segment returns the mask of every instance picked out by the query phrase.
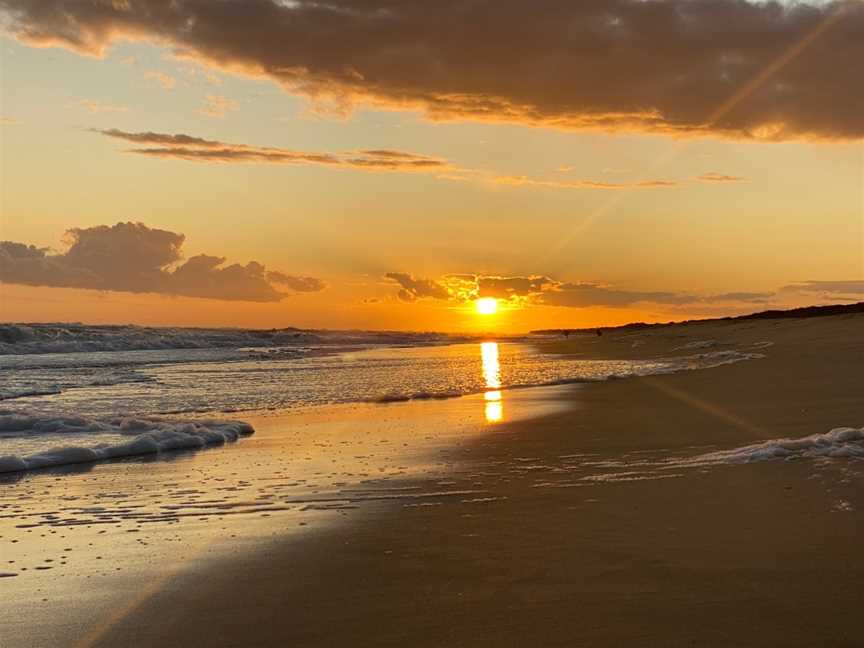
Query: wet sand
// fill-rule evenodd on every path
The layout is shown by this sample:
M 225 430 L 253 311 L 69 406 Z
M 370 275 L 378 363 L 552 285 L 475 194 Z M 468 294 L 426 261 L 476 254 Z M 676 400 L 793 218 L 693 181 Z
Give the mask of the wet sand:
M 534 410 L 531 417 L 508 421 L 508 401 L 516 392 L 505 392 L 503 421 L 493 426 L 467 425 L 460 434 L 442 435 L 412 458 L 417 470 L 395 467 L 384 487 L 391 493 L 427 493 L 430 497 L 361 502 L 340 524 L 325 524 L 303 535 L 290 534 L 280 517 L 270 541 L 138 584 L 142 595 L 105 617 L 88 619 L 76 645 L 195 646 L 860 646 L 864 572 L 860 543 L 864 529 L 864 467 L 860 461 L 823 459 L 661 469 L 662 461 L 779 437 L 796 437 L 864 423 L 861 370 L 864 365 L 864 315 L 794 320 L 696 324 L 544 342 L 545 349 L 589 358 L 660 357 L 729 349 L 754 351 L 766 357 L 706 370 L 545 390 L 523 390 L 527 399 L 553 397 L 567 407 Z M 438 403 L 388 405 L 382 410 L 418 434 L 437 412 L 456 407 L 444 428 L 483 403 L 477 398 Z
M 448 479 L 406 483 L 424 476 L 450 474 L 461 445 L 498 424 L 486 418 L 487 401 L 480 395 L 444 401 L 421 401 L 396 405 L 353 404 L 250 417 L 257 434 L 222 447 L 13 474 L 0 476 L 0 646 L 86 646 L 184 574 L 217 573 L 230 563 L 245 564 L 250 557 L 351 523 L 357 517 L 373 516 L 397 506 L 409 508 L 484 495 L 474 487 Z M 511 420 L 531 418 L 568 407 L 559 389 L 525 390 L 497 403 Z

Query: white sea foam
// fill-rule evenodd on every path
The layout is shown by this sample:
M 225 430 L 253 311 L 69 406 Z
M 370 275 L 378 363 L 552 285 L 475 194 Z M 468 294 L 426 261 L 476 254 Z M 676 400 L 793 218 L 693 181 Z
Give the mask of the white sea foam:
M 674 348 L 672 350 L 695 350 L 700 349 L 711 348 L 718 345 L 718 341 L 711 339 L 709 340 L 693 341 Z
M 766 358 L 764 354 L 731 350 L 724 350 L 722 351 L 713 351 L 686 357 L 678 359 L 683 363 L 682 369 L 702 369 L 713 368 L 729 364 L 733 364 L 745 360 L 761 359 Z
M 162 328 L 127 325 L 105 326 L 78 324 L 0 324 L 0 355 L 133 351 L 140 350 L 242 348 L 317 346 L 422 345 L 464 340 L 469 338 L 435 333 L 413 333 L 407 332 L 302 330 L 293 328 L 265 330 L 247 329 Z M 282 355 L 291 355 L 290 351 L 282 351 Z
M 214 348 L 233 348 L 259 346 L 284 346 L 315 342 L 318 336 L 307 332 L 290 329 L 263 331 L 235 329 L 210 329 L 154 328 L 134 326 L 93 326 L 78 324 L 0 324 L 0 354 L 32 354 L 177 349 Z
M 73 437 L 77 444 L 61 445 L 29 454 L 0 456 L 0 473 L 24 471 L 55 466 L 92 462 L 107 459 L 154 454 L 171 450 L 200 448 L 236 441 L 241 437 L 255 433 L 248 423 L 236 421 L 206 420 L 175 420 L 153 417 L 134 418 L 122 417 L 103 420 L 76 416 L 45 416 L 23 412 L 0 412 L 0 436 L 5 440 L 37 437 L 48 434 L 54 440 L 59 434 Z
M 774 439 L 733 449 L 712 452 L 676 461 L 677 466 L 699 466 L 723 464 L 739 464 L 780 459 L 790 460 L 802 458 L 864 458 L 864 428 L 840 427 L 823 434 L 815 434 L 797 439 L 789 438 Z
M 592 460 L 586 458 L 564 467 L 568 470 L 574 468 L 587 469 L 593 472 L 578 479 L 582 484 L 591 484 L 641 481 L 673 478 L 685 476 L 688 470 L 724 466 L 732 466 L 770 461 L 821 460 L 849 460 L 864 459 L 864 428 L 840 427 L 823 434 L 815 434 L 799 438 L 779 438 L 730 449 L 713 451 L 687 456 L 668 457 L 663 455 L 663 451 L 633 451 L 616 459 Z

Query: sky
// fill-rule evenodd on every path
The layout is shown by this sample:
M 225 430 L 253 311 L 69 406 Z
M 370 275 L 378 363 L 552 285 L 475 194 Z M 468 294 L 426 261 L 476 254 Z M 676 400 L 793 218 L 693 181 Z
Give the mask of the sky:
M 536 328 L 586 327 L 719 316 L 801 305 L 864 301 L 864 87 L 857 62 L 864 60 L 864 3 L 751 3 L 734 0 L 496 0 L 334 0 L 324 3 L 295 0 L 0 0 L 0 320 L 164 325 L 343 328 L 518 332 Z M 495 314 L 480 315 L 474 303 L 484 297 L 498 300 Z

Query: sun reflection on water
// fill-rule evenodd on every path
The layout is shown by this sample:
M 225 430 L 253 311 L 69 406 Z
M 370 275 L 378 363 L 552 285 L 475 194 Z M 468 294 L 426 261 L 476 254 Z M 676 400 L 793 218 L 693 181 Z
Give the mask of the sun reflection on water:
M 503 409 L 501 385 L 498 342 L 483 342 L 481 346 L 482 372 L 487 390 L 484 395 L 485 405 L 485 417 L 487 422 L 493 423 L 500 422 L 503 418 Z

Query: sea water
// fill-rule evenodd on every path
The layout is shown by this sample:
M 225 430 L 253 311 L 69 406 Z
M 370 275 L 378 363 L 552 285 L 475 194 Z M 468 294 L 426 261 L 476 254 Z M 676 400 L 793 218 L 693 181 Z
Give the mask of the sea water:
M 233 442 L 253 431 L 236 420 L 248 413 L 273 412 L 351 402 L 387 403 L 405 400 L 451 398 L 484 391 L 494 403 L 499 390 L 545 385 L 597 381 L 712 366 L 746 358 L 747 354 L 723 351 L 659 360 L 586 360 L 540 352 L 526 341 L 474 339 L 428 334 L 220 330 L 40 325 L 6 327 L 0 354 L 0 471 L 12 471 Z

